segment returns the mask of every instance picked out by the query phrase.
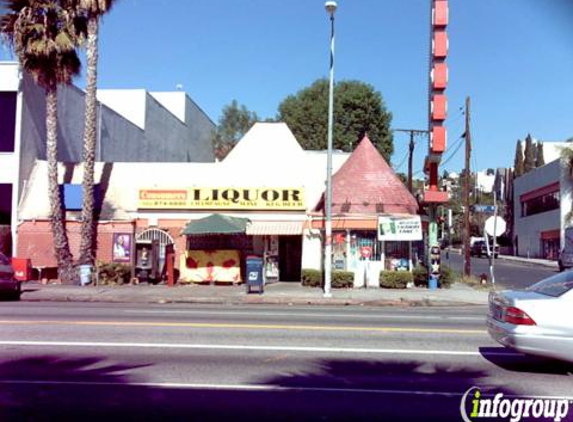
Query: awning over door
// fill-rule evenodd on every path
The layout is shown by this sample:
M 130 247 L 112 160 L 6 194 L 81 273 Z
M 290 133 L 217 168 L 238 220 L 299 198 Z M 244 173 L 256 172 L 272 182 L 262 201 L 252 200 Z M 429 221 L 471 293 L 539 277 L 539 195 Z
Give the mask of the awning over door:
M 251 221 L 246 230 L 246 235 L 301 235 L 303 231 L 303 226 L 304 222 L 300 221 Z
M 213 214 L 204 218 L 192 221 L 186 226 L 182 233 L 185 235 L 198 235 L 221 234 L 244 234 L 245 232 L 250 219 L 233 217 L 219 214 Z

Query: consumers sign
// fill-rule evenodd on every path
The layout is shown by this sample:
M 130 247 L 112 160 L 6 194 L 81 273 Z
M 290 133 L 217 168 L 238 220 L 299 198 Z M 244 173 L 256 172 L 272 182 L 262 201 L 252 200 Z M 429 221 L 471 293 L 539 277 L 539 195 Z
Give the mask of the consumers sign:
M 378 240 L 383 241 L 411 241 L 422 240 L 422 230 L 420 216 L 405 217 L 395 216 L 378 216 Z
M 269 187 L 259 188 L 213 187 L 194 187 L 192 188 L 170 189 L 140 189 L 138 197 L 138 209 L 145 209 L 227 209 L 260 210 L 305 210 L 304 193 L 303 188 L 273 188 Z

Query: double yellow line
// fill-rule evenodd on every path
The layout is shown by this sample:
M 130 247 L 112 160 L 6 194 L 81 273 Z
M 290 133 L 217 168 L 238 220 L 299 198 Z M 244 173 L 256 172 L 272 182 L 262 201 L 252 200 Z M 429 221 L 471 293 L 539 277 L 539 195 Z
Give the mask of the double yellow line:
M 486 330 L 464 329 L 435 328 L 413 327 L 400 327 L 384 326 L 376 327 L 354 326 L 306 325 L 274 324 L 250 324 L 238 323 L 234 324 L 224 323 L 203 323 L 181 322 L 164 322 L 152 321 L 148 322 L 128 321 L 72 321 L 50 320 L 0 320 L 0 325 L 40 325 L 87 326 L 118 327 L 156 327 L 179 328 L 202 328 L 225 329 L 282 330 L 307 331 L 337 331 L 387 333 L 416 333 L 439 334 L 456 334 L 477 335 L 486 334 Z

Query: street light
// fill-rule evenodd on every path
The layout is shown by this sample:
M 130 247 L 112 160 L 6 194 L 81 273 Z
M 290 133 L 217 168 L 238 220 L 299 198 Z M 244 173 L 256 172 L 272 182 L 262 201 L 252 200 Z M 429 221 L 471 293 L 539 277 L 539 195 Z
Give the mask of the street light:
M 325 233 L 325 249 L 324 254 L 325 276 L 324 297 L 331 297 L 332 255 L 332 156 L 333 142 L 332 138 L 333 126 L 333 98 L 334 76 L 334 43 L 335 39 L 334 34 L 334 15 L 338 4 L 334 1 L 326 1 L 325 8 L 330 17 L 331 25 L 330 50 L 330 66 L 329 89 L 328 131 L 327 150 L 327 167 L 326 196 L 325 200 L 326 210 Z

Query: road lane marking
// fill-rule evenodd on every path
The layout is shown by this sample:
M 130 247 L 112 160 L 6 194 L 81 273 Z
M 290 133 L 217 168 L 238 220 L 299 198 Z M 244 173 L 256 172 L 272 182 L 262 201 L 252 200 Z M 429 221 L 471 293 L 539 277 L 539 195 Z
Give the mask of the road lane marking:
M 353 326 L 335 326 L 301 325 L 263 324 L 247 324 L 239 323 L 235 324 L 221 323 L 161 322 L 113 321 L 72 321 L 50 320 L 0 320 L 0 325 L 55 325 L 78 326 L 102 326 L 125 327 L 159 327 L 182 328 L 210 328 L 233 329 L 256 329 L 312 331 L 349 331 L 372 332 L 418 333 L 441 334 L 468 334 L 473 335 L 477 334 L 484 335 L 488 333 L 484 330 L 460 329 L 438 328 L 410 327 L 375 327 Z
M 0 346 L 32 346 L 36 347 L 40 346 L 57 347 L 122 348 L 153 348 L 176 349 L 217 350 L 248 351 L 296 352 L 325 353 L 329 353 L 372 354 L 400 354 L 423 355 L 429 356 L 434 355 L 461 356 L 524 356 L 520 354 L 512 352 L 491 352 L 483 353 L 476 351 L 442 350 L 410 349 L 349 348 L 341 347 L 286 346 L 239 345 L 192 344 L 180 343 L 152 343 L 120 342 L 79 342 L 57 341 L 38 341 L 0 340 Z
M 123 310 L 123 313 L 130 314 L 172 315 L 198 315 L 221 316 L 252 316 L 263 317 L 267 316 L 278 317 L 315 317 L 338 318 L 391 319 L 389 318 L 404 319 L 435 320 L 485 321 L 485 316 L 463 316 L 431 315 L 415 314 L 417 315 L 393 314 L 343 314 L 319 313 L 276 312 L 224 311 L 209 311 L 187 310 Z

